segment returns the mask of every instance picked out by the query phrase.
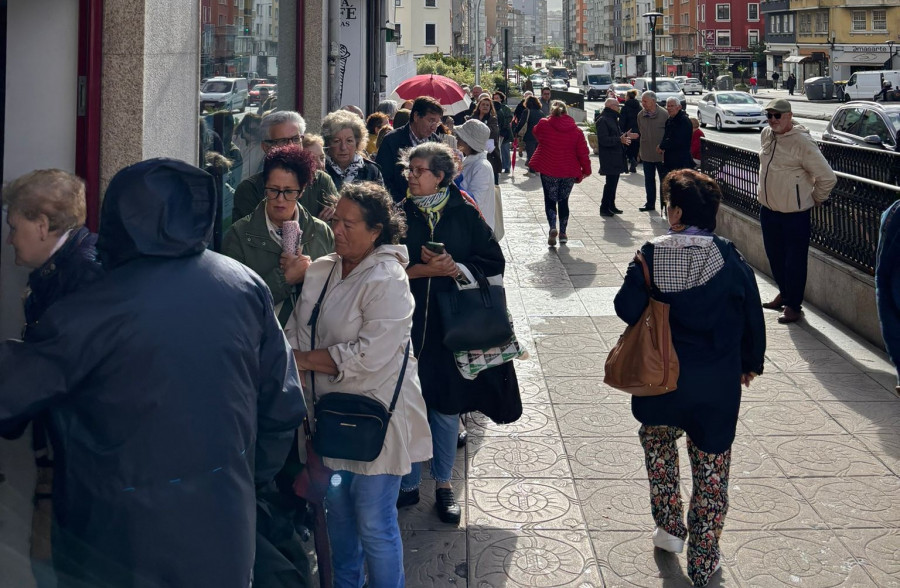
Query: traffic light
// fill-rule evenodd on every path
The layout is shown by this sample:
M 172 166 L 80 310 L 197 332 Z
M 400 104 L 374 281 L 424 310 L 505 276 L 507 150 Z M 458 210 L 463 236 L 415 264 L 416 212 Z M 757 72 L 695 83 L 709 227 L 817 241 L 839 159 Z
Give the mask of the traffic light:
M 707 65 L 705 66 L 709 66 L 710 64 L 709 60 L 706 60 L 705 64 Z
M 249 26 L 245 26 L 243 30 L 244 35 L 247 36 L 250 34 L 250 28 Z

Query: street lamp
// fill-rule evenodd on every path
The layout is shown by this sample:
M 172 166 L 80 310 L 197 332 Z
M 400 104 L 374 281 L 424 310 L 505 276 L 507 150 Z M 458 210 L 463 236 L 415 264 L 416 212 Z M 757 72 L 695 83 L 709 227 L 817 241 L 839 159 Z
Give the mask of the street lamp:
M 657 20 L 664 15 L 659 12 L 649 12 L 642 14 L 643 17 L 648 19 L 651 29 L 651 88 L 655 93 L 656 89 L 656 84 L 657 70 L 655 44 Z
M 477 0 L 475 3 L 475 12 L 474 16 L 475 24 L 475 49 L 474 53 L 475 61 L 475 74 L 474 81 L 476 85 L 480 85 L 480 44 L 479 40 L 480 32 L 480 19 L 479 19 L 482 0 Z
M 889 69 L 893 69 L 893 59 L 894 55 L 893 48 L 895 41 L 891 39 L 884 42 L 887 44 L 889 49 Z

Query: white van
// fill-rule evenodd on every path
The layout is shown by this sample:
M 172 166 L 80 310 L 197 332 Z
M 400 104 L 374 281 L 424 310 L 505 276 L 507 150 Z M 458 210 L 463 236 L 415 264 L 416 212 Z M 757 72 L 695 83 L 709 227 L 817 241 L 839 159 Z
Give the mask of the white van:
M 244 78 L 213 77 L 209 79 L 201 86 L 200 97 L 200 111 L 210 111 L 225 110 L 232 111 L 236 110 L 243 112 L 248 102 L 248 80 Z
M 874 96 L 882 91 L 882 83 L 886 81 L 890 82 L 894 90 L 900 88 L 900 70 L 883 70 L 879 71 L 860 71 L 853 73 L 847 83 L 845 90 L 845 100 L 855 100 L 859 99 L 868 100 L 873 100 Z
M 678 84 L 674 78 L 656 76 L 656 87 L 657 103 L 664 107 L 667 99 L 670 97 L 678 98 L 684 104 L 685 98 Z M 633 85 L 641 94 L 645 91 L 651 89 L 651 77 L 639 77 L 634 79 Z

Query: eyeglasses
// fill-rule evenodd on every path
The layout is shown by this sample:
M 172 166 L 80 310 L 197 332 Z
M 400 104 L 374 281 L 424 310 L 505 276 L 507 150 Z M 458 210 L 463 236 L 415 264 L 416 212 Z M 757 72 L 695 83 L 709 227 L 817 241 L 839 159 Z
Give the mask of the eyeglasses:
M 296 189 L 286 189 L 282 190 L 273 188 L 264 188 L 265 199 L 272 201 L 278 200 L 279 196 L 283 196 L 286 201 L 292 202 L 297 200 L 302 192 L 302 190 Z
M 430 173 L 434 174 L 434 170 L 430 168 L 420 167 L 422 168 L 409 168 L 404 171 L 404 174 L 408 177 L 419 177 L 426 171 L 430 172 Z
M 302 140 L 302 136 L 298 135 L 288 138 L 263 140 L 263 143 L 271 147 L 276 147 L 285 146 L 290 144 L 299 145 Z
M 766 116 L 768 120 L 773 118 L 777 120 L 781 120 L 783 113 L 779 112 L 766 112 Z

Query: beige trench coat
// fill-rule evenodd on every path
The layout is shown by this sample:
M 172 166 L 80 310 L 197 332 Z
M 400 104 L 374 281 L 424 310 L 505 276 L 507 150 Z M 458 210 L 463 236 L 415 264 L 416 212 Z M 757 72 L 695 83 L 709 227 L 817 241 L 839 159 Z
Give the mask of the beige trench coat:
M 327 348 L 339 371 L 335 377 L 315 373 L 316 394 L 319 398 L 331 392 L 355 393 L 374 398 L 389 406 L 402 366 L 404 351 L 410 338 L 414 303 L 405 269 L 408 263 L 406 246 L 382 245 L 360 263 L 345 279 L 341 278 L 340 256 L 332 253 L 313 262 L 307 271 L 300 299 L 285 328 L 285 333 L 293 349 L 310 351 L 310 316 L 332 267 L 337 263 L 321 306 L 315 348 Z M 432 454 L 432 443 L 425 405 L 418 376 L 417 361 L 410 347 L 408 364 L 395 410 L 389 424 L 382 453 L 372 462 L 330 459 L 323 460 L 329 468 L 368 475 L 388 474 L 403 475 L 410 472 L 412 463 L 429 460 Z M 305 388 L 311 423 L 314 412 L 308 384 Z

